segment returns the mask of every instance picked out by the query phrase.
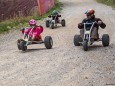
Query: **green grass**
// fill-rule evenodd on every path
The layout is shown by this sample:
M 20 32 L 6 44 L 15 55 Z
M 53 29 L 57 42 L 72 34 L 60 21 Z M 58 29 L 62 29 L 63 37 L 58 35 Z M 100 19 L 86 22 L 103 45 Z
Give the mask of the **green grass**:
M 95 0 L 98 2 L 111 6 L 115 8 L 115 0 Z
M 14 28 L 14 27 L 18 29 L 19 28 L 21 27 L 19 26 L 25 26 L 23 25 L 27 24 L 30 19 L 41 20 L 45 18 L 49 15 L 51 14 L 54 9 L 58 11 L 60 11 L 62 6 L 62 3 L 58 1 L 58 3 L 51 9 L 45 14 L 41 16 L 37 15 L 38 16 L 29 16 L 24 18 L 20 17 L 15 18 L 8 20 L 2 21 L 4 22 L 0 22 L 0 33 L 8 32 L 10 30 Z

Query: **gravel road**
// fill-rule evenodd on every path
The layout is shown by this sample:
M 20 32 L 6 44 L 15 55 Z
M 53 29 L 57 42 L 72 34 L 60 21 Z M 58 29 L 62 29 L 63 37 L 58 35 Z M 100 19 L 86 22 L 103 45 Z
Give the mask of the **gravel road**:
M 51 35 L 53 39 L 54 43 L 53 49 L 49 50 L 45 49 L 44 45 L 34 45 L 28 46 L 28 50 L 24 53 L 18 50 L 16 44 L 16 40 L 20 38 L 21 38 L 21 32 L 15 30 L 6 35 L 0 35 L 0 86 L 108 86 L 115 86 L 115 10 L 112 10 L 112 8 L 108 6 L 104 5 L 98 3 L 93 0 L 61 0 L 64 5 L 63 7 L 62 14 L 63 18 L 65 18 L 67 22 L 67 26 L 65 27 L 61 27 L 54 29 L 45 28 L 44 33 L 42 34 L 43 38 L 47 35 Z M 82 47 L 83 46 L 77 47 L 75 47 L 73 43 L 73 38 L 75 34 L 79 34 L 79 29 L 77 28 L 77 24 L 82 21 L 82 20 L 85 16 L 84 12 L 90 8 L 95 9 L 96 13 L 96 17 L 100 17 L 107 25 L 106 29 L 100 29 L 99 34 L 100 32 L 100 37 L 105 33 L 109 34 L 111 39 L 110 46 L 108 47 L 103 47 L 101 42 L 97 43 L 94 43 L 94 45 L 90 47 L 88 52 L 85 52 Z M 40 24 L 44 26 L 44 23 Z

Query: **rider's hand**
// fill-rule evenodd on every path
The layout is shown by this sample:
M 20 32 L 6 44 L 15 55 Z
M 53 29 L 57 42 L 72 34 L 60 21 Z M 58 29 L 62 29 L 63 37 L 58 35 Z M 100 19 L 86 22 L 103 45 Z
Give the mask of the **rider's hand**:
M 84 24 L 80 23 L 77 25 L 81 26 Z
M 82 29 L 83 24 L 81 23 L 79 23 L 78 26 L 79 29 Z
M 102 25 L 102 21 L 98 21 L 99 26 L 101 23 Z
M 50 18 L 51 18 L 51 15 L 47 16 Z

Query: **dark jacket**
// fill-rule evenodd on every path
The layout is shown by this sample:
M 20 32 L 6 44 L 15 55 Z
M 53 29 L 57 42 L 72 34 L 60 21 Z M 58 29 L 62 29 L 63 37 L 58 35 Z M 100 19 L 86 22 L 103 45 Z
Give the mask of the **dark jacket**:
M 95 18 L 95 15 L 92 19 L 88 19 L 88 18 L 83 19 L 82 23 L 79 23 L 78 26 L 79 29 L 83 29 L 84 27 L 83 23 L 91 23 L 97 21 L 95 22 L 102 21 L 100 18 Z M 95 25 L 95 27 L 99 29 L 99 26 L 102 28 L 105 28 L 106 26 L 106 24 L 102 22 L 100 25 L 98 24 Z
M 53 21 L 55 18 L 56 17 L 56 20 L 58 20 L 60 16 L 61 17 L 61 15 L 50 15 L 47 17 L 52 18 Z M 57 17 L 56 16 L 57 16 Z

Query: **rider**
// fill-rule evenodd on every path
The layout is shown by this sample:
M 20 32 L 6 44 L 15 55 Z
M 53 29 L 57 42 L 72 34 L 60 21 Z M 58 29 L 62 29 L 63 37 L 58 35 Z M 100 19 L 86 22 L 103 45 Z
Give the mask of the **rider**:
M 23 35 L 25 31 L 25 35 L 27 36 L 28 34 L 30 37 L 30 39 L 28 40 L 35 41 L 41 41 L 42 39 L 41 35 L 40 35 L 43 31 L 43 27 L 41 25 L 39 26 L 36 25 L 36 21 L 33 19 L 32 18 L 29 22 L 30 27 L 24 30 L 22 30 Z M 30 30 L 33 29 L 32 31 Z M 30 33 L 30 31 L 31 31 L 31 32 Z
M 83 27 L 84 29 L 84 24 L 83 23 L 91 23 L 96 21 L 97 23 L 93 29 L 91 33 L 91 38 L 95 38 L 93 39 L 98 40 L 99 39 L 99 35 L 98 32 L 99 26 L 104 29 L 106 26 L 106 24 L 102 22 L 103 21 L 99 18 L 96 18 L 94 14 L 96 12 L 92 9 L 90 9 L 85 12 L 85 13 L 87 17 L 88 18 L 83 19 L 82 23 L 81 23 L 78 24 L 78 28 L 80 29 L 80 35 L 83 39 L 84 35 L 84 31 Z
M 59 21 L 59 17 L 61 17 L 61 14 L 60 16 L 57 10 L 55 10 L 51 13 L 52 14 L 47 17 L 51 17 L 51 15 L 54 20 L 55 16 L 58 23 Z

